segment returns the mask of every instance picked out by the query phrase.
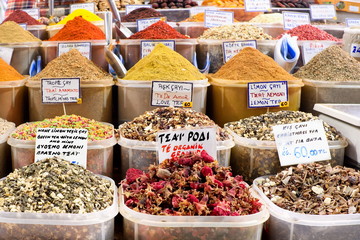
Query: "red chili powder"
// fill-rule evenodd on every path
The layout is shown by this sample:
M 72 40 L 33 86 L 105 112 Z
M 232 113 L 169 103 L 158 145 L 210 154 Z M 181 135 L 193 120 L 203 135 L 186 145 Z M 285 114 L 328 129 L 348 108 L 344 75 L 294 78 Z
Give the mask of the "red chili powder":
M 177 31 L 169 25 L 163 21 L 158 21 L 145 29 L 136 33 L 129 37 L 129 39 L 185 39 L 189 38 L 189 37 L 182 34 Z
M 275 39 L 279 39 L 283 36 L 282 35 L 286 33 L 291 35 L 292 36 L 298 36 L 298 40 L 322 40 L 335 41 L 339 41 L 341 40 L 328 33 L 320 29 L 309 24 L 305 24 L 307 25 L 301 25 L 286 31 Z
M 17 23 L 24 23 L 28 25 L 44 25 L 40 23 L 40 22 L 33 18 L 27 13 L 21 10 L 16 10 L 10 14 L 7 18 L 5 18 L 3 22 L 9 21 L 13 21 Z

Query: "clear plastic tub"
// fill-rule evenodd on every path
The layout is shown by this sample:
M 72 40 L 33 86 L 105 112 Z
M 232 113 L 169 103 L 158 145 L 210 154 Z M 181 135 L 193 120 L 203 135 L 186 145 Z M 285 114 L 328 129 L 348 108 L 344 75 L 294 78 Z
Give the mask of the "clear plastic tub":
M 235 175 L 242 175 L 247 182 L 252 182 L 256 178 L 261 176 L 275 174 L 287 167 L 281 167 L 277 149 L 275 141 L 262 141 L 241 137 L 225 126 L 225 128 L 230 132 L 233 137 L 235 144 L 231 152 L 231 164 L 232 170 Z M 344 160 L 345 148 L 348 144 L 346 140 L 344 139 L 337 141 L 328 141 L 331 156 L 331 160 L 321 161 L 323 163 L 329 163 L 333 166 L 338 165 L 344 165 Z
M 147 111 L 157 108 L 157 106 L 151 106 L 151 97 L 152 81 L 123 80 L 119 79 L 116 84 L 118 89 L 118 118 L 120 123 L 131 120 Z M 192 109 L 196 110 L 194 111 L 205 113 L 206 107 L 207 87 L 210 85 L 207 80 L 189 81 L 185 81 L 193 84 L 193 100 L 192 98 L 193 105 Z
M 141 141 L 129 139 L 120 136 L 118 143 L 120 145 L 121 153 L 121 175 L 123 179 L 128 168 L 135 168 L 143 170 L 146 170 L 150 164 L 158 164 L 157 147 L 157 143 L 148 141 Z M 217 160 L 221 166 L 229 166 L 230 162 L 230 158 L 231 148 L 235 145 L 232 139 L 223 141 L 217 141 Z
M 46 40 L 47 38 L 46 26 L 44 25 L 28 25 L 27 28 L 28 31 L 30 32 L 36 37 L 42 40 Z
M 39 42 L 35 42 L 13 43 L 0 44 L 0 47 L 14 48 L 10 64 L 13 67 L 21 74 L 24 75 L 29 75 L 29 69 L 32 61 L 35 60 L 38 55 L 40 55 L 40 47 L 41 43 L 39 40 Z
M 106 71 L 108 70 L 108 64 L 105 58 L 105 48 L 107 44 L 106 40 L 81 40 L 79 41 L 46 41 L 42 42 L 41 49 L 41 53 L 43 61 L 43 65 L 46 66 L 49 62 L 58 57 L 58 44 L 61 43 L 69 43 L 86 42 L 91 42 L 90 58 L 96 65 L 100 67 Z
M 101 140 L 96 141 L 88 142 L 87 151 L 87 169 L 94 173 L 103 175 L 111 177 L 113 172 L 113 147 L 116 143 L 116 139 L 114 135 L 112 138 Z M 25 166 L 29 165 L 34 162 L 35 154 L 35 148 L 36 144 L 35 140 L 21 140 L 13 138 L 10 133 L 10 136 L 7 142 L 11 147 L 12 166 L 13 170 Z
M 344 23 L 340 24 L 318 24 L 314 23 L 316 24 L 312 24 L 313 26 L 325 31 L 330 34 L 337 38 L 342 39 L 344 34 L 345 29 L 346 27 Z
M 316 215 L 297 213 L 283 209 L 272 203 L 262 191 L 258 188 L 257 179 L 253 183 L 252 187 L 260 197 L 265 204 L 270 213 L 270 218 L 264 225 L 264 239 L 273 240 L 285 240 L 296 239 L 317 240 L 324 239 L 328 240 L 351 239 L 358 239 L 359 235 L 360 218 L 360 214 L 347 214 L 325 215 Z
M 109 240 L 114 240 L 114 219 L 118 212 L 118 197 L 116 185 L 112 179 L 102 176 L 101 177 L 111 181 L 114 193 L 113 198 L 113 204 L 109 207 L 103 210 L 97 212 L 82 214 L 58 213 L 36 213 L 14 212 L 0 212 L 0 233 L 2 239 L 74 239 Z
M 114 84 L 111 78 L 110 79 L 95 81 L 81 81 L 80 85 L 82 100 L 82 104 L 72 103 L 65 103 L 66 114 L 75 114 L 98 121 L 105 122 L 112 122 L 112 87 Z M 63 104 L 43 104 L 40 86 L 41 86 L 41 81 L 33 81 L 29 80 L 26 84 L 29 92 L 29 121 L 39 121 L 44 119 L 62 115 L 64 114 Z
M 9 135 L 15 128 L 15 123 L 11 123 L 13 126 L 9 128 L 7 132 L 6 132 L 2 135 L 0 135 L 0 178 L 4 177 L 10 173 L 12 169 L 11 167 L 11 163 L 10 159 L 11 155 L 10 148 L 7 143 L 7 138 L 8 140 Z
M 288 80 L 288 91 L 289 107 L 252 108 L 247 108 L 247 102 L 248 88 L 247 83 L 251 81 L 239 81 L 211 78 L 210 95 L 209 93 L 207 113 L 218 125 L 223 126 L 225 123 L 235 121 L 252 116 L 263 114 L 269 111 L 274 112 L 282 110 L 290 110 L 295 111 L 299 110 L 300 105 L 301 89 L 304 84 L 303 84 L 301 80 Z
M 49 39 L 59 32 L 65 25 L 66 24 L 55 24 L 57 25 L 53 25 L 47 26 L 46 30 L 48 34 L 48 37 Z M 99 21 L 92 21 L 91 23 L 97 26 L 98 27 L 105 33 L 105 29 L 104 22 L 103 20 Z
M 26 79 L 21 80 L 13 81 L 0 81 L 0 105 L 1 103 L 0 111 L 0 118 L 2 118 L 15 123 L 17 126 L 25 121 L 27 117 L 26 113 L 27 111 L 26 100 L 26 90 L 25 83 Z
M 305 112 L 310 112 L 318 116 L 318 113 L 313 110 L 315 103 L 335 103 L 339 104 L 350 103 L 360 103 L 360 95 L 358 94 L 360 89 L 360 81 L 349 82 L 329 81 L 321 81 L 305 79 L 303 81 L 305 85 L 302 90 L 301 99 L 301 110 Z
M 126 69 L 130 69 L 133 66 L 140 60 L 141 54 L 141 49 L 140 44 L 141 46 L 141 41 L 146 40 L 147 42 L 147 39 L 121 39 L 120 42 L 120 52 L 124 60 Z M 171 40 L 175 41 L 175 51 L 182 55 L 182 56 L 188 60 L 188 61 L 193 62 L 194 52 L 195 54 L 196 44 L 197 44 L 195 39 L 164 39 L 167 40 Z
M 168 216 L 152 215 L 137 212 L 125 206 L 122 191 L 120 190 L 119 199 L 120 197 L 120 205 L 119 210 L 124 219 L 123 227 L 124 239 L 131 240 L 160 240 L 179 239 L 177 238 L 190 240 L 195 239 L 205 239 L 202 235 L 206 235 L 206 240 L 230 239 L 247 240 L 261 240 L 263 223 L 269 218 L 269 214 L 264 206 L 259 213 L 243 216 Z

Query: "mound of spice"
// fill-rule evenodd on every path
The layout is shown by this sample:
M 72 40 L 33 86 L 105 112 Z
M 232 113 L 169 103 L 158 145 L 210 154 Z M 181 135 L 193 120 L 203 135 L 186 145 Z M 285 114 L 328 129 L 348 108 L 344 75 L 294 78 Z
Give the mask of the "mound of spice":
M 0 118 L 0 136 L 2 136 L 3 135 L 13 127 L 15 126 L 14 123 L 8 121 L 4 119 Z
M 44 25 L 32 17 L 27 13 L 24 11 L 20 10 L 16 10 L 10 14 L 7 18 L 5 18 L 3 22 L 12 21 L 18 23 L 18 24 L 23 23 L 27 24 L 28 25 Z
M 262 28 L 253 25 L 245 24 L 233 24 L 231 25 L 226 25 L 210 28 L 204 31 L 204 33 L 198 38 L 201 39 L 214 39 L 219 40 L 223 39 L 230 40 L 272 40 L 273 38 L 269 35 L 265 33 L 264 32 Z
M 72 20 L 77 17 L 82 17 L 84 20 L 89 21 L 100 21 L 104 20 L 95 14 L 85 9 L 77 9 L 71 13 L 56 24 L 65 24 L 69 21 Z
M 25 167 L 18 169 L 11 173 L 4 179 L 0 181 L 0 211 L 11 212 L 57 213 L 68 213 L 81 214 L 101 211 L 112 205 L 114 192 L 110 181 L 102 178 L 78 165 L 73 164 L 58 158 L 54 157 L 37 162 Z
M 254 23 L 274 23 L 283 24 L 283 17 L 281 13 L 272 13 L 268 14 L 261 14 L 256 16 L 249 21 L 249 22 Z
M 19 73 L 10 65 L 5 62 L 1 57 L 0 60 L 0 81 L 12 81 L 21 80 L 25 78 L 24 76 L 23 76 Z
M 104 33 L 100 28 L 88 21 L 79 16 L 78 16 L 73 19 L 74 20 L 69 20 L 64 26 L 64 27 L 57 32 L 54 36 L 49 39 L 49 41 L 58 41 L 81 40 L 102 40 L 106 38 Z
M 65 53 L 49 62 L 45 68 L 35 76 L 30 78 L 30 80 L 35 80 L 40 81 L 41 78 L 48 78 L 71 77 L 80 77 L 82 81 L 90 81 L 107 80 L 112 79 L 112 76 L 97 66 L 90 60 L 85 57 L 76 49 L 73 49 L 66 53 Z
M 165 22 L 163 21 L 159 21 L 142 30 L 130 36 L 129 39 L 185 39 L 189 38 L 189 37 L 182 34 L 177 31 Z
M 1 24 L 0 25 L 0 43 L 14 43 L 35 42 L 40 42 L 41 40 L 37 38 L 32 34 L 28 31 L 24 30 L 21 26 L 16 23 L 12 21 L 7 21 Z
M 241 119 L 238 121 L 225 124 L 225 127 L 230 129 L 238 135 L 242 137 L 259 140 L 266 141 L 275 141 L 274 135 L 272 132 L 272 127 L 277 125 L 295 123 L 318 120 L 320 119 L 316 116 L 314 116 L 310 113 L 307 113 L 299 111 L 280 111 L 278 112 L 271 112 L 257 116 L 253 116 L 248 118 Z M 330 141 L 340 140 L 341 136 L 339 132 L 333 127 L 328 125 L 327 123 L 323 122 L 324 127 L 327 138 Z
M 360 81 L 360 62 L 343 50 L 338 46 L 334 45 L 327 48 L 316 55 L 305 65 L 300 68 L 294 75 L 295 76 L 300 78 L 307 79 L 329 81 Z
M 263 178 L 258 179 L 257 186 L 273 203 L 282 208 L 291 211 L 299 213 L 320 215 L 349 214 L 359 213 L 360 205 L 360 188 L 359 186 L 360 172 L 354 169 L 340 166 L 331 167 L 330 165 L 323 165 L 315 163 L 309 164 L 301 164 L 296 167 L 291 167 L 284 170 L 274 176 L 265 179 Z
M 65 115 L 61 116 L 58 116 L 54 118 L 50 118 L 35 122 L 31 122 L 25 123 L 17 127 L 15 131 L 11 135 L 12 138 L 23 140 L 35 140 L 36 136 L 37 128 L 80 128 L 88 130 L 88 141 L 94 141 L 108 139 L 113 137 L 114 133 L 112 126 L 90 119 L 83 117 L 75 115 Z
M 328 33 L 320 29 L 309 24 L 305 24 L 307 25 L 301 25 L 286 31 L 282 34 L 277 37 L 276 39 L 280 39 L 283 35 L 284 34 L 289 34 L 292 36 L 298 36 L 298 40 L 320 40 L 335 41 L 337 42 L 341 40 Z
M 206 79 L 206 76 L 199 72 L 199 70 L 185 58 L 180 54 L 161 43 L 157 44 L 151 53 L 137 62 L 127 73 L 123 79 L 126 80 L 159 80 L 186 81 L 201 80 Z
M 126 206 L 138 212 L 155 215 L 186 216 L 236 216 L 253 214 L 259 212 L 261 207 L 260 201 L 251 195 L 248 185 L 243 181 L 241 176 L 237 176 L 233 177 L 229 167 L 220 167 L 216 161 L 203 150 L 201 153 L 197 154 L 190 153 L 176 158 L 167 159 L 159 165 L 149 165 L 147 172 L 132 168 L 127 170 L 126 177 L 121 183 L 124 193 Z
M 246 47 L 233 57 L 220 68 L 216 73 L 211 75 L 211 77 L 216 78 L 228 80 L 238 80 L 255 81 L 259 81 L 286 80 L 300 80 L 290 74 L 279 65 L 270 57 L 262 53 L 258 50 L 250 47 Z
M 169 107 L 163 107 L 161 108 L 157 108 L 151 111 L 148 111 L 141 115 L 135 118 L 133 121 L 127 122 L 121 125 L 119 131 L 122 137 L 142 141 L 156 141 L 156 135 L 158 131 L 163 130 L 185 128 L 190 127 L 213 126 L 217 126 L 210 118 L 204 114 L 190 109 L 177 108 Z M 217 127 L 217 140 L 220 141 L 226 140 L 230 138 L 228 134 L 224 130 L 219 127 Z
M 122 17 L 121 16 L 121 21 L 124 22 L 136 22 L 137 19 L 151 18 L 156 17 L 163 17 L 163 15 L 159 12 L 155 10 L 152 8 L 147 8 L 143 7 L 145 8 L 138 8 L 132 11 L 128 14 Z

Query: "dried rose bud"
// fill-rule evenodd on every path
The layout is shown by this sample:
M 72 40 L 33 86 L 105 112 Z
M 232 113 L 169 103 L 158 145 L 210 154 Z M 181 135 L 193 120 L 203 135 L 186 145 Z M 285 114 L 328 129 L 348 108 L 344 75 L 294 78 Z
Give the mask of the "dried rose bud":
M 137 178 L 139 178 L 142 174 L 143 176 L 144 172 L 138 169 L 132 168 L 131 168 L 126 171 L 126 179 L 129 184 L 135 182 Z
M 204 166 L 201 170 L 201 172 L 202 176 L 206 177 L 207 176 L 213 176 L 213 172 L 211 168 L 207 166 Z
M 204 149 L 201 153 L 201 157 L 203 158 L 203 161 L 209 163 L 214 161 L 213 157 L 211 157 Z

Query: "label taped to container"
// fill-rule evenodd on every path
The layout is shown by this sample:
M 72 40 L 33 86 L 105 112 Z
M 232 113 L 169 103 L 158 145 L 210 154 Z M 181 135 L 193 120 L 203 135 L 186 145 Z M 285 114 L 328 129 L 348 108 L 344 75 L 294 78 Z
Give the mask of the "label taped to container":
M 351 56 L 356 58 L 360 58 L 360 43 L 352 43 L 350 49 L 350 54 Z
M 173 40 L 142 40 L 140 46 L 140 52 L 141 56 L 140 57 L 142 58 L 150 54 L 153 49 L 154 49 L 157 44 L 161 43 L 173 50 L 175 50 L 175 41 Z
M 188 129 L 160 131 L 157 134 L 156 138 L 158 151 L 158 155 L 159 163 L 167 159 L 181 155 L 185 153 L 192 152 L 199 153 L 204 150 L 211 156 L 216 160 L 216 127 L 203 127 L 205 128 L 192 129 Z
M 25 23 L 21 23 L 17 25 L 21 26 L 24 30 L 27 30 L 27 24 Z
M 190 10 L 190 15 L 192 16 L 200 13 L 204 13 L 207 10 L 216 10 L 216 7 L 214 6 L 210 6 L 202 7 L 204 6 L 200 6 L 196 7 L 191 7 Z
M 79 9 L 84 9 L 89 11 L 93 13 L 95 13 L 95 3 L 93 2 L 89 2 L 91 3 L 85 3 L 75 4 L 71 4 L 70 7 L 70 13 L 71 13 L 76 10 Z
M 68 52 L 72 49 L 76 49 L 84 56 L 90 60 L 91 60 L 91 51 L 92 45 L 91 47 L 91 42 L 70 42 L 66 43 L 58 43 L 58 49 L 57 56 L 59 56 L 64 53 Z
M 142 5 L 138 5 L 134 4 L 136 5 L 125 5 L 125 14 L 128 14 L 134 10 L 140 8 L 152 8 L 152 5 L 148 5 L 144 4 Z
M 179 107 L 184 107 L 183 104 L 185 102 L 192 102 L 193 90 L 193 83 L 183 82 L 156 81 L 152 81 L 151 96 L 151 106 L 168 107 L 168 106 Z
M 345 19 L 346 27 L 351 27 L 360 26 L 360 18 L 347 18 Z
M 37 20 L 40 19 L 40 9 L 38 8 L 31 8 L 27 9 L 20 9 L 25 12 L 33 18 Z
M 234 12 L 219 11 L 213 10 L 205 10 L 204 26 L 208 28 L 225 25 L 232 24 L 233 24 L 234 18 Z
M 248 108 L 254 108 L 275 107 L 279 107 L 282 102 L 288 102 L 288 85 L 287 81 L 273 81 L 269 82 L 248 82 Z
M 300 25 L 309 24 L 310 24 L 310 18 L 309 13 L 296 12 L 284 11 L 282 12 L 284 29 L 287 30 L 291 29 Z
M 305 41 L 304 43 L 303 41 L 302 51 L 303 49 L 302 56 L 304 64 L 306 64 L 317 54 L 331 45 L 330 43 L 326 43 L 313 41 L 314 42 Z
M 86 168 L 87 158 L 87 147 L 88 129 L 80 129 L 58 128 L 38 128 L 36 135 L 35 162 L 48 158 L 55 156 L 59 157 L 72 163 L 77 164 Z
M 138 19 L 136 20 L 137 26 L 137 31 L 141 31 L 153 24 L 159 21 L 163 21 L 166 22 L 166 17 L 153 17 L 155 18 Z
M 330 152 L 322 120 L 315 120 L 313 121 L 273 126 L 273 132 L 275 139 L 279 157 L 281 166 L 296 165 L 294 164 L 308 163 L 317 161 L 330 160 L 331 158 Z
M 10 65 L 14 49 L 12 48 L 4 47 L 0 47 L 0 58 L 2 58 L 6 63 Z
M 257 49 L 257 44 L 256 40 L 246 40 L 244 41 L 233 41 L 223 42 L 222 46 L 223 50 L 223 59 L 224 63 L 225 63 L 231 59 L 231 58 L 237 54 L 245 47 L 252 47 L 256 49 Z
M 337 20 L 335 7 L 333 4 L 310 4 L 310 11 L 311 17 L 313 20 L 330 19 Z
M 271 12 L 271 1 L 269 0 L 246 0 L 244 1 L 245 7 L 245 11 L 248 12 Z
M 78 103 L 78 99 L 81 98 L 80 85 L 80 78 L 42 78 L 41 83 L 42 103 Z

